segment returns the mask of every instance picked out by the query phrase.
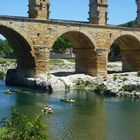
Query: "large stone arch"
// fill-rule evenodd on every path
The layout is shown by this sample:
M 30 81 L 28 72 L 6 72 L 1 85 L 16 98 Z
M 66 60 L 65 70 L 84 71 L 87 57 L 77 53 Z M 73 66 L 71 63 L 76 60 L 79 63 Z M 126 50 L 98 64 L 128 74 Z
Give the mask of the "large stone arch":
M 111 46 L 114 43 L 118 44 L 120 47 L 122 59 L 122 70 L 125 71 L 136 71 L 140 70 L 140 36 L 134 33 L 124 33 L 123 35 L 123 33 L 119 35 L 114 38 L 111 43 L 112 43 Z
M 74 48 L 73 47 L 74 51 L 74 52 L 76 56 L 75 60 L 76 62 L 76 73 L 83 73 L 88 74 L 94 76 L 98 75 L 97 74 L 97 65 L 96 63 L 97 57 L 95 45 L 96 45 L 97 48 L 96 42 L 94 45 L 93 41 L 94 39 L 89 38 L 87 35 L 81 32 L 77 31 L 67 31 L 65 32 L 64 32 L 58 35 L 57 36 L 52 42 L 52 44 L 51 49 L 54 43 L 57 39 L 58 38 L 63 35 L 66 38 L 73 44 Z
M 14 53 L 17 60 L 17 70 L 23 74 L 23 75 L 27 77 L 29 76 L 33 76 L 35 73 L 35 64 L 34 49 L 32 47 L 32 42 L 22 30 L 18 31 L 17 28 L 18 27 L 13 28 L 7 27 L 9 26 L 0 25 L 0 34 L 2 34 L 8 41 L 14 49 Z

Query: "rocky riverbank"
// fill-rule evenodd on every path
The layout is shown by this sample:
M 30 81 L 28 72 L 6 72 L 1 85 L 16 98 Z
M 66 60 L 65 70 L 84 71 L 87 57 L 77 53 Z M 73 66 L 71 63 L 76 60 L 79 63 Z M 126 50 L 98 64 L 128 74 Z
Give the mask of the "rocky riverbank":
M 20 73 L 18 73 L 14 70 L 8 72 L 10 76 L 7 77 L 10 79 L 5 79 L 11 82 L 11 84 L 16 85 L 23 86 L 45 90 L 52 92 L 53 91 L 62 90 L 79 89 L 84 89 L 94 91 L 92 92 L 101 91 L 96 93 L 106 95 L 113 96 L 123 96 L 134 98 L 140 98 L 140 78 L 137 74 L 137 72 L 121 73 L 116 73 L 121 71 L 121 63 L 117 62 L 118 63 L 109 63 L 108 68 L 109 66 L 109 71 L 117 72 L 113 74 L 108 74 L 108 76 L 106 77 L 93 77 L 88 75 L 82 74 L 75 74 L 74 71 L 74 63 L 70 62 L 64 61 L 64 63 L 59 65 L 55 64 L 56 65 L 51 65 L 50 70 L 50 74 L 46 75 L 40 75 L 34 78 L 27 78 L 23 77 Z M 9 67 L 12 68 L 16 66 L 13 64 L 10 66 L 7 64 L 4 65 L 2 65 L 2 68 L 6 67 L 4 71 L 6 71 Z
M 7 62 L 3 62 L 1 63 L 0 64 L 0 79 L 5 79 L 5 75 L 6 75 L 8 69 L 15 69 L 16 67 L 16 63 Z

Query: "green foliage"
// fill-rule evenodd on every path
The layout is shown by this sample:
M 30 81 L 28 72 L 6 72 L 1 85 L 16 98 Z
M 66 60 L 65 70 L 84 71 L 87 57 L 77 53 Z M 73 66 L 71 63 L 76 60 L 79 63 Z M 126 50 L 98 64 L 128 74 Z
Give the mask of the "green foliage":
M 120 50 L 121 52 L 119 45 L 114 43 L 111 47 L 110 49 L 109 56 L 109 61 L 115 61 L 118 60 L 116 61 L 120 60 L 121 60 Z
M 126 77 L 122 79 L 123 81 L 124 82 L 128 80 Z
M 139 90 L 139 88 L 135 86 L 131 85 L 124 85 L 122 88 L 122 90 L 130 92 L 137 91 Z
M 76 80 L 76 84 L 77 88 L 82 89 L 83 89 L 88 86 L 92 84 L 92 82 L 88 80 L 84 81 L 83 79 L 79 78 Z
M 12 114 L 11 121 L 7 119 L 5 119 L 2 121 L 3 125 L 3 128 L 0 129 L 0 139 L 5 140 L 47 140 L 48 138 L 46 132 L 46 126 L 44 125 L 43 118 L 42 116 L 36 116 L 34 120 L 33 121 L 29 121 L 29 118 L 27 116 L 19 114 L 19 113 L 14 110 Z
M 140 77 L 140 71 L 138 71 L 137 74 L 138 77 Z
M 113 80 L 116 81 L 117 79 L 117 75 L 114 75 Z
M 50 63 L 50 65 L 64 64 L 63 63 L 63 61 L 59 59 L 51 59 L 49 63 Z
M 54 43 L 52 52 L 57 53 L 65 53 L 66 49 L 69 48 L 73 48 L 73 46 L 70 42 L 69 40 L 62 36 L 58 38 L 55 43 Z
M 110 90 L 108 90 L 107 86 L 104 84 L 99 84 L 101 85 L 97 85 L 94 91 L 95 93 L 103 95 L 107 95 L 108 94 L 109 95 L 110 94 Z
M 0 58 L 0 64 L 4 64 L 8 62 L 12 63 L 16 63 L 16 59 L 10 59 Z
M 75 59 L 73 58 L 69 58 L 71 59 L 65 59 L 70 62 L 75 63 Z
M 9 44 L 7 40 L 4 40 L 0 39 L 0 55 L 3 56 L 8 56 L 13 55 L 13 49 L 10 44 Z
M 130 21 L 127 23 L 119 25 L 125 27 L 129 27 L 136 28 L 137 26 L 137 21 L 135 19 L 134 21 Z
M 5 73 L 2 71 L 0 71 L 0 79 L 4 79 Z

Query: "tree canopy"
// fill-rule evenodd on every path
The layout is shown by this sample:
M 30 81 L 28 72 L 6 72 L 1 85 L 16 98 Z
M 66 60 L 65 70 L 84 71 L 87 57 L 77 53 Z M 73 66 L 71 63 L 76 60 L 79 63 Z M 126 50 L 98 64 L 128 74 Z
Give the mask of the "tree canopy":
M 0 39 L 0 56 L 3 56 L 4 57 L 13 55 L 13 49 L 10 44 L 9 44 L 7 40 L 4 40 Z
M 52 52 L 57 53 L 65 53 L 65 51 L 69 48 L 73 48 L 73 46 L 68 39 L 63 36 L 62 36 L 60 37 L 56 40 L 56 41 L 53 46 Z

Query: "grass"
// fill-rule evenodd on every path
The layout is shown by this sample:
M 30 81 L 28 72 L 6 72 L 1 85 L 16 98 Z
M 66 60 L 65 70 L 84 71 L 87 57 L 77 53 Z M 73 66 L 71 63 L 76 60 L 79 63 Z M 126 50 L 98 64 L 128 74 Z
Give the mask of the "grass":
M 16 63 L 16 59 L 12 59 L 0 58 L 0 64 L 4 64 L 8 62 L 12 63 Z
M 52 65 L 63 64 L 64 63 L 63 60 L 57 59 L 50 59 L 50 60 L 49 64 Z
M 70 62 L 75 63 L 75 59 L 73 58 L 69 58 L 71 59 L 65 59 Z

